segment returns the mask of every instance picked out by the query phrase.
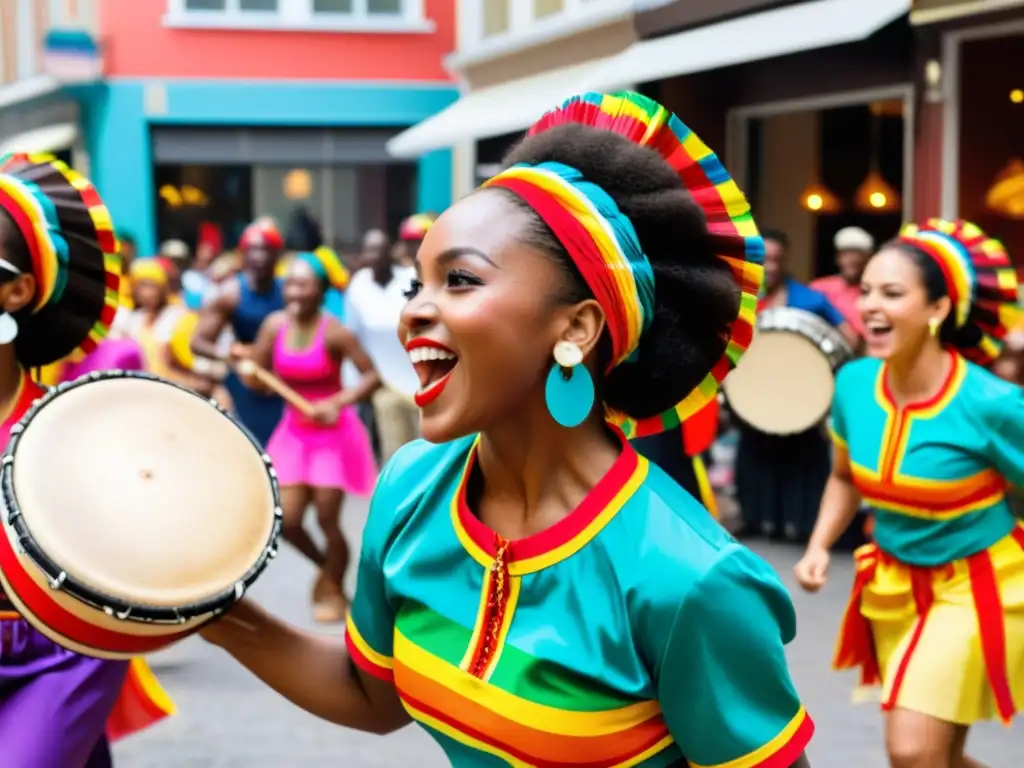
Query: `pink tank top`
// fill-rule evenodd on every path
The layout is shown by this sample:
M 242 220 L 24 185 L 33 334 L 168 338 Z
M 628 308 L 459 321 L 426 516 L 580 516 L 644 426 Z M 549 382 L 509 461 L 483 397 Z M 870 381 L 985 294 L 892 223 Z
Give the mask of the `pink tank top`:
M 313 403 L 341 392 L 341 363 L 330 355 L 326 347 L 325 332 L 328 318 L 324 317 L 320 321 L 311 343 L 303 349 L 295 350 L 288 345 L 288 338 L 291 322 L 285 322 L 275 340 L 273 369 L 275 373 L 298 393 Z M 291 406 L 286 404 L 286 418 L 297 419 L 304 424 L 310 422 Z

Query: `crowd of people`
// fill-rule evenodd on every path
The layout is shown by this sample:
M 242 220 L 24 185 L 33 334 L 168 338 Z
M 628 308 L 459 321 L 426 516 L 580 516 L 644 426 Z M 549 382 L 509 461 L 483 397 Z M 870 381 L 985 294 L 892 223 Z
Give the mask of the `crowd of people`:
M 108 215 L 91 185 L 57 160 L 14 155 L 0 160 L 0 397 L 6 405 L 5 437 L 42 391 L 38 384 L 111 368 L 146 370 L 220 401 L 269 453 L 280 481 L 284 538 L 316 566 L 310 610 L 321 623 L 346 621 L 343 643 L 292 627 L 246 598 L 200 633 L 301 709 L 350 728 L 385 734 L 414 721 L 434 736 L 453 764 L 805 767 L 814 725 L 790 677 L 784 648 L 798 632 L 793 604 L 777 573 L 716 522 L 703 463 L 719 419 L 718 389 L 752 343 L 759 312 L 790 306 L 818 316 L 868 355 L 840 368 L 831 417 L 831 449 L 821 428 L 780 438 L 743 426 L 737 473 L 743 513 L 755 531 L 810 540 L 795 573 L 802 588 L 816 592 L 828 579 L 831 550 L 865 503 L 875 515 L 872 540 L 856 552 L 857 578 L 840 633 L 835 666 L 860 669 L 862 685 L 881 685 L 890 762 L 894 768 L 979 768 L 963 754 L 970 726 L 983 719 L 1011 720 L 1024 696 L 1024 527 L 1009 510 L 1007 487 L 1024 481 L 1024 406 L 1020 387 L 989 372 L 1016 326 L 1017 277 L 1003 248 L 970 223 L 932 220 L 908 227 L 879 249 L 864 231 L 846 229 L 836 238 L 840 276 L 806 287 L 788 275 L 784 234 L 758 231 L 745 198 L 714 154 L 675 115 L 645 96 L 627 93 L 579 95 L 543 116 L 511 152 L 501 172 L 438 217 L 419 214 L 404 221 L 393 246 L 385 232 L 367 232 L 354 272 L 319 242 L 293 251 L 275 221 L 261 217 L 244 230 L 236 253 L 195 255 L 174 241 L 149 258 L 122 249 L 125 277 L 117 289 L 117 244 Z M 98 661 L 63 649 L 17 615 L 13 600 L 0 617 L 0 736 L 10 768 L 109 766 L 108 742 L 167 716 L 172 706 L 142 662 Z M 350 554 L 338 523 L 346 493 L 372 493 L 353 595 L 343 587 Z M 322 548 L 302 528 L 310 505 L 324 536 Z

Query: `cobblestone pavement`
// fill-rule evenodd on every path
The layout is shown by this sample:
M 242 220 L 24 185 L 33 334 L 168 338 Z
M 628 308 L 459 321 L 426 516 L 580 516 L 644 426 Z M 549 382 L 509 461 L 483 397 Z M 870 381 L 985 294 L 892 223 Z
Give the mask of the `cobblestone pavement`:
M 419 768 L 441 768 L 448 764 L 432 740 L 412 726 L 385 738 L 362 734 L 323 723 L 285 702 L 219 651 L 194 638 L 150 660 L 180 709 L 180 715 L 115 747 L 117 768 L 353 768 L 415 764 Z M 810 752 L 814 768 L 885 768 L 881 742 L 881 724 L 876 705 L 851 705 L 852 676 L 829 673 L 833 640 L 853 573 L 846 557 L 838 556 L 832 581 L 823 593 L 812 597 L 793 590 L 799 621 L 799 635 L 789 649 L 792 670 L 798 687 L 818 727 Z M 308 620 L 308 597 L 313 570 L 287 548 L 255 588 L 255 597 L 280 615 L 295 622 L 312 626 Z M 971 752 L 993 768 L 1019 767 L 1024 735 L 1024 721 L 1009 729 L 994 725 L 981 725 L 971 737 Z M 799 551 L 789 546 L 754 543 L 754 548 L 771 562 L 791 585 L 790 569 Z M 357 541 L 365 515 L 365 503 L 353 499 L 346 510 L 345 521 L 351 541 Z

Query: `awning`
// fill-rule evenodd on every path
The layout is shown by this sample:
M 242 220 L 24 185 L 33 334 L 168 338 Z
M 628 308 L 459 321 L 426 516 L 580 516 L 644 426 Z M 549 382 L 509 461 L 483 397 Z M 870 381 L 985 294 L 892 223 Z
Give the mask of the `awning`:
M 960 3 L 953 0 L 917 0 L 910 15 L 910 20 L 912 25 L 923 25 L 939 23 L 972 16 L 999 12 L 1000 11 L 1019 8 L 1021 0 L 964 0 Z
M 592 76 L 590 84 L 598 90 L 608 91 L 665 78 L 699 72 L 863 40 L 909 12 L 911 0 L 814 0 L 814 1 L 757 13 L 689 30 L 668 36 L 635 43 L 623 52 L 609 58 Z
M 60 83 L 54 78 L 47 75 L 41 75 L 0 86 L 0 109 L 12 106 L 50 95 L 60 90 Z
M 462 141 L 480 139 L 524 130 L 545 113 L 573 95 L 588 90 L 589 81 L 588 74 L 606 60 L 598 60 L 586 63 L 574 65 L 470 91 L 449 107 L 396 136 L 387 143 L 387 151 L 394 157 L 413 158 L 433 150 L 450 147 Z
M 60 123 L 24 132 L 0 141 L 0 155 L 12 152 L 17 152 L 33 154 L 38 153 L 55 153 L 68 149 L 73 146 L 78 136 L 78 127 L 72 123 Z

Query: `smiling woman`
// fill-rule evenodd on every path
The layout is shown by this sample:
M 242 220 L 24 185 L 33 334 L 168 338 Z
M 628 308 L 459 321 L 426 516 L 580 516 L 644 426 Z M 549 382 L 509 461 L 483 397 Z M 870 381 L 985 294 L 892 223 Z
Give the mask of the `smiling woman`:
M 249 604 L 206 634 L 300 706 L 349 727 L 388 732 L 413 718 L 432 733 L 455 766 L 477 766 L 494 759 L 521 766 L 799 765 L 814 728 L 788 675 L 783 646 L 795 635 L 795 613 L 785 590 L 767 564 L 734 541 L 689 494 L 632 449 L 626 438 L 675 427 L 707 404 L 750 341 L 763 247 L 745 200 L 716 157 L 671 113 L 643 96 L 626 93 L 575 97 L 541 119 L 510 155 L 506 169 L 439 217 L 422 243 L 399 333 L 419 374 L 422 440 L 401 449 L 381 474 L 365 531 L 358 581 L 346 632 L 347 653 L 294 631 Z

